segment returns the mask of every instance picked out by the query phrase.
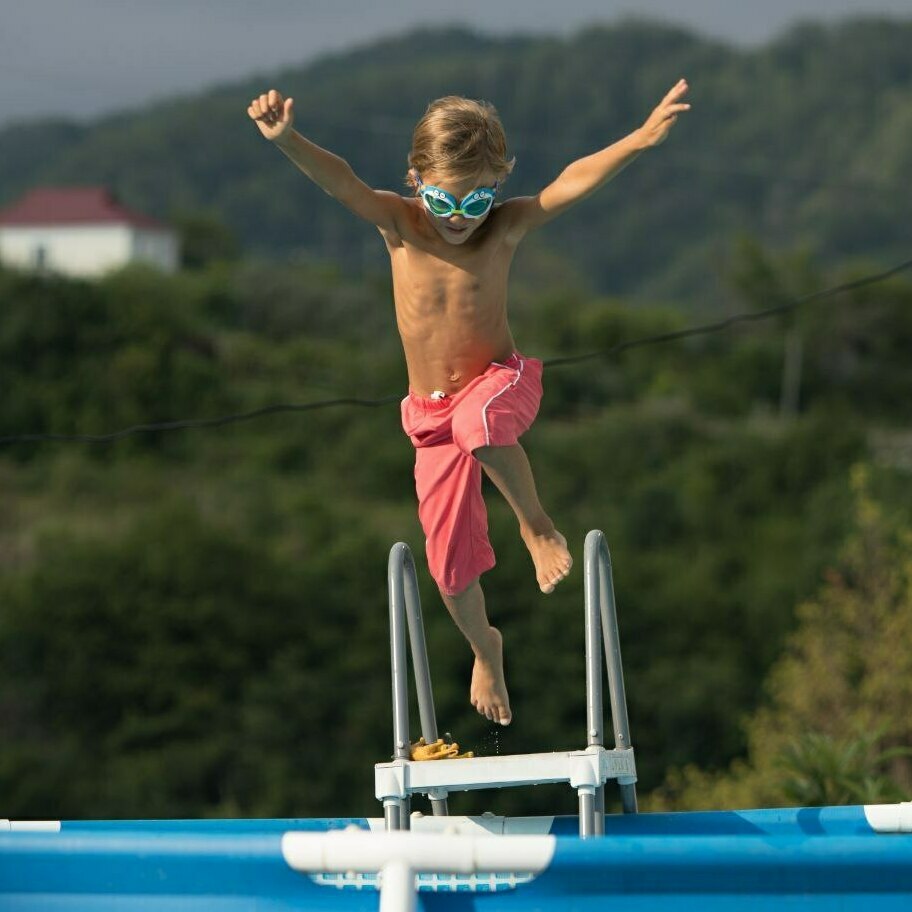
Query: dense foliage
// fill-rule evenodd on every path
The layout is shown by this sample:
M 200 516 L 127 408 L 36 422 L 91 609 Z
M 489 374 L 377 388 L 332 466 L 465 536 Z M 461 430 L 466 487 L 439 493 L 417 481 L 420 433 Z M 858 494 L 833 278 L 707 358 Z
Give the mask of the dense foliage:
M 657 805 L 668 803 L 675 807 L 742 807 L 746 804 L 779 805 L 871 804 L 907 800 L 912 788 L 912 737 L 908 709 L 912 679 L 912 575 L 910 526 L 872 499 L 867 471 L 858 466 L 852 475 L 856 501 L 851 529 L 838 560 L 828 569 L 817 593 L 798 607 L 796 627 L 767 678 L 768 703 L 747 721 L 748 752 L 723 773 L 707 773 L 692 765 L 672 773 L 653 801 Z
M 0 450 L 0 726 L 0 791 L 7 817 L 373 814 L 372 763 L 389 755 L 391 738 L 385 572 L 388 549 L 396 539 L 410 542 L 418 559 L 440 723 L 464 746 L 482 753 L 570 748 L 584 742 L 581 544 L 588 528 L 603 528 L 613 552 L 631 721 L 644 795 L 658 789 L 655 802 L 699 803 L 676 770 L 699 766 L 710 777 L 749 752 L 759 729 L 741 724 L 767 702 L 759 684 L 775 665 L 773 681 L 814 679 L 819 694 L 827 685 L 820 667 L 781 666 L 783 646 L 806 619 L 796 605 L 832 602 L 839 554 L 857 526 L 852 467 L 866 465 L 867 498 L 889 505 L 890 521 L 910 526 L 907 402 L 912 379 L 912 285 L 900 276 L 812 304 L 789 317 L 546 370 L 544 410 L 526 440 L 544 502 L 575 548 L 577 570 L 552 596 L 541 596 L 508 507 L 488 491 L 497 567 L 484 579 L 492 618 L 503 629 L 515 722 L 497 742 L 467 701 L 470 655 L 427 578 L 414 508 L 411 447 L 399 428 L 396 405 L 285 412 L 211 429 L 139 433 L 111 443 L 16 442 Z M 340 269 L 243 257 L 168 277 L 134 266 L 94 283 L 0 272 L 0 436 L 27 433 L 102 433 L 150 421 L 197 418 L 347 395 L 380 398 L 404 390 L 405 377 L 386 276 L 353 280 Z M 544 290 L 514 305 L 514 329 L 523 350 L 546 358 L 595 350 L 686 325 L 681 313 L 583 293 Z M 861 269 L 815 273 L 807 256 L 778 257 L 748 243 L 734 250 L 730 294 L 739 307 L 857 277 Z M 573 811 L 573 793 L 558 787 L 454 798 L 455 810 Z M 908 738 L 899 690 L 887 702 L 883 675 L 870 687 L 879 702 L 845 713 L 851 723 L 872 711 L 889 728 L 850 755 L 876 759 Z M 804 350 L 796 405 L 782 402 L 783 338 L 797 332 Z M 799 732 L 818 730 L 835 751 L 855 729 L 828 725 L 824 699 L 803 704 Z M 887 594 L 882 613 L 894 640 L 909 636 L 907 627 L 889 620 Z M 889 572 L 887 551 L 873 572 Z

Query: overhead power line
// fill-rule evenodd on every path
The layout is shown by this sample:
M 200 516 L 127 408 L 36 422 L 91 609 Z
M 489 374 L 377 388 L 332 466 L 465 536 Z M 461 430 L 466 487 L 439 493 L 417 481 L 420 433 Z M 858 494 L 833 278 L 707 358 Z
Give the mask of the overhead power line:
M 369 399 L 354 397 L 342 397 L 301 404 L 275 404 L 246 412 L 207 419 L 189 419 L 138 425 L 103 435 L 23 434 L 0 437 L 0 445 L 19 443 L 54 441 L 99 443 L 116 441 L 139 433 L 217 427 L 251 420 L 275 413 L 312 411 L 340 406 L 379 407 L 402 400 L 401 394 L 392 394 L 381 398 Z M 587 353 L 544 360 L 544 366 L 551 368 L 576 364 L 586 361 L 618 354 L 632 348 L 661 343 L 720 331 L 740 323 L 756 322 L 789 312 L 806 304 L 882 281 L 912 266 L 911 258 L 886 271 L 865 277 L 812 293 L 764 310 L 740 313 L 719 321 L 639 338 Z
M 722 320 L 697 326 L 620 343 L 612 347 L 581 355 L 552 359 L 545 364 L 551 367 L 577 363 L 595 358 L 619 353 L 628 349 L 654 343 L 666 342 L 693 336 L 719 331 L 742 322 L 756 322 L 791 311 L 804 304 L 850 290 L 879 282 L 912 266 L 912 258 L 884 272 L 845 283 L 829 289 L 818 291 L 782 304 L 763 310 L 737 314 Z

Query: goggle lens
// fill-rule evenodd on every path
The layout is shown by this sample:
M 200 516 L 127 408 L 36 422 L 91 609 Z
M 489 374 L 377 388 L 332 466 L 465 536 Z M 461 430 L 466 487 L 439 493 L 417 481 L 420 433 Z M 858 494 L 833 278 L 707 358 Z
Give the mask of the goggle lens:
M 454 208 L 445 200 L 440 199 L 428 193 L 424 195 L 425 201 L 433 213 L 441 216 L 450 214 Z
M 493 197 L 482 197 L 467 204 L 464 209 L 465 214 L 471 216 L 478 217 L 486 213 L 493 203 Z

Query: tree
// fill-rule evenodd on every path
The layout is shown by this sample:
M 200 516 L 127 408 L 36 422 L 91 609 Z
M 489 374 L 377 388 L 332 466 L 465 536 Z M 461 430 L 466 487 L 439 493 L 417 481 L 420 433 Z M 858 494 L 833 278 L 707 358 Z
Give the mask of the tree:
M 180 259 L 182 268 L 197 269 L 205 266 L 212 261 L 233 261 L 239 258 L 241 250 L 239 241 L 234 231 L 216 214 L 203 211 L 181 211 L 174 216 L 173 221 L 179 231 Z
M 769 702 L 747 722 L 748 756 L 720 775 L 692 767 L 671 774 L 663 788 L 654 797 L 654 807 L 721 808 L 753 806 L 894 801 L 912 792 L 912 717 L 909 713 L 912 687 L 912 529 L 888 517 L 869 492 L 868 471 L 860 465 L 854 470 L 855 522 L 837 565 L 828 572 L 818 595 L 798 608 L 798 623 L 781 658 L 773 667 L 765 684 Z

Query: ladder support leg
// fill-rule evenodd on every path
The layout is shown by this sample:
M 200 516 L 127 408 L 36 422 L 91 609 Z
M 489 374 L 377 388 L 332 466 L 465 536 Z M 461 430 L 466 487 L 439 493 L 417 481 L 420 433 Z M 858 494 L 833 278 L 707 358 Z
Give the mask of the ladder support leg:
M 595 830 L 595 789 L 591 786 L 583 786 L 578 789 L 579 801 L 579 833 L 581 838 L 586 838 L 596 835 Z
M 383 803 L 384 811 L 385 829 L 389 832 L 399 830 L 400 826 L 401 805 L 398 799 L 386 799 Z
M 605 817 L 605 786 L 603 785 L 596 789 L 595 796 L 594 819 L 594 835 L 604 835 Z
M 638 813 L 638 806 L 637 801 L 636 788 L 634 784 L 620 785 L 620 790 L 623 814 L 634 814 Z

